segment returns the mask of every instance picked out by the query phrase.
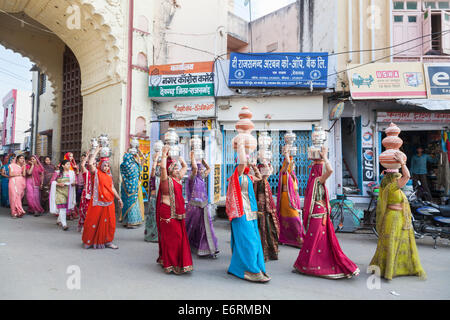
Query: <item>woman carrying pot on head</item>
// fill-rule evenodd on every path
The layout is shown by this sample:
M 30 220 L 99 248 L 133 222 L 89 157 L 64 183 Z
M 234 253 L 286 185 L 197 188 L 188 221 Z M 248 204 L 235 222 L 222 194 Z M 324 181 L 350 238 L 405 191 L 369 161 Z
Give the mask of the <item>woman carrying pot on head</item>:
M 67 213 L 72 211 L 76 205 L 76 179 L 74 171 L 70 170 L 70 162 L 67 160 L 63 160 L 60 165 L 59 173 L 51 184 L 50 194 L 49 199 L 50 213 L 58 215 L 57 224 L 62 226 L 64 231 L 68 231 L 67 218 Z
M 265 163 L 260 163 L 256 169 L 260 172 L 262 179 L 255 183 L 255 190 L 258 209 L 258 226 L 261 238 L 265 261 L 272 260 L 278 260 L 278 243 L 280 228 L 275 204 L 273 200 L 273 197 L 270 185 L 268 181 L 269 176 L 273 174 L 273 165 Z
M 397 152 L 394 155 L 394 159 L 401 164 L 402 174 L 400 174 L 398 169 L 389 169 L 385 170 L 385 174 L 380 184 L 380 188 L 376 211 L 376 229 L 379 234 L 376 252 L 371 261 L 369 267 L 372 270 L 378 269 L 380 275 L 386 279 L 391 280 L 397 276 L 418 276 L 425 280 L 426 274 L 421 264 L 416 244 L 412 222 L 410 206 L 408 201 L 402 190 L 410 178 L 410 173 L 403 158 L 401 153 Z
M 218 253 L 217 238 L 214 231 L 211 213 L 208 203 L 207 178 L 211 170 L 204 159 L 198 163 L 194 155 L 194 151 L 191 151 L 190 156 L 191 160 L 192 172 L 186 184 L 186 191 L 188 203 L 186 207 L 186 227 L 191 248 L 199 256 L 207 256 L 215 258 Z
M 263 250 L 259 233 L 257 216 L 258 208 L 253 183 L 260 181 L 262 177 L 250 175 L 249 161 L 245 151 L 244 141 L 240 140 L 237 143 L 237 150 L 239 162 L 233 174 L 229 179 L 226 200 L 226 212 L 231 223 L 231 242 L 232 256 L 228 272 L 242 279 L 254 282 L 260 282 L 264 283 L 272 280 L 266 273 Z M 259 173 L 254 167 L 255 173 Z
M 161 171 L 161 177 L 159 190 L 156 203 L 156 215 L 158 230 L 159 242 L 159 256 L 157 261 L 163 268 L 166 273 L 171 273 L 180 274 L 189 272 L 193 270 L 193 265 L 190 247 L 185 226 L 185 201 L 182 194 L 182 179 L 187 170 L 187 165 L 180 156 L 181 169 L 178 168 L 177 161 L 170 158 L 168 154 L 170 147 L 166 145 L 162 148 Z
M 294 246 L 300 248 L 302 247 L 304 236 L 304 226 L 302 220 L 301 206 L 300 197 L 298 192 L 299 188 L 299 183 L 295 173 L 295 166 L 293 158 L 289 153 L 289 149 L 285 147 L 284 150 L 284 162 L 279 174 L 279 179 L 277 201 L 277 214 L 280 225 L 279 242 L 283 244 Z
M 110 165 L 109 158 L 105 157 L 101 158 L 97 166 L 95 160 L 101 148 L 97 147 L 94 154 L 90 155 L 88 160 L 89 170 L 93 180 L 91 197 L 83 227 L 82 240 L 86 249 L 92 248 L 97 249 L 109 248 L 118 250 L 118 246 L 113 243 L 116 227 L 115 206 L 114 201 L 117 197 L 120 208 L 123 208 L 123 203 L 113 184 L 113 179 L 110 172 Z
M 333 224 L 330 218 L 331 212 L 327 188 L 325 184 L 327 180 L 332 174 L 333 170 L 327 156 L 328 150 L 326 147 L 322 147 L 320 154 L 321 160 L 313 160 L 305 194 L 303 213 L 303 221 L 306 231 L 304 242 L 297 259 L 294 265 L 294 269 L 299 273 L 332 279 L 346 278 L 350 278 L 359 274 L 360 270 L 343 252 L 336 237 Z

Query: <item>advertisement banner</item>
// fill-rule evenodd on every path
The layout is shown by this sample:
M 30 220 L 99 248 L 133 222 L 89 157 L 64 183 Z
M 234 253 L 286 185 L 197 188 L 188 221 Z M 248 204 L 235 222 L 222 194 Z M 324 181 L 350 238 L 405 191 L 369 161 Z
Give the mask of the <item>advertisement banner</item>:
M 160 98 L 192 97 L 207 96 L 214 96 L 214 62 L 204 62 L 188 63 L 161 65 L 151 66 L 149 69 L 149 97 Z
M 427 124 L 436 123 L 450 123 L 450 113 L 440 113 L 436 112 L 432 113 L 420 112 L 377 112 L 377 122 L 386 123 L 394 122 L 395 123 L 423 123 Z
M 426 63 L 424 66 L 426 79 L 428 98 L 431 99 L 439 99 L 450 100 L 450 63 L 441 63 L 437 64 Z
M 312 83 L 313 88 L 327 88 L 328 70 L 328 53 L 252 53 L 248 54 L 240 53 L 231 53 L 230 58 L 229 80 L 228 87 L 301 87 L 310 88 Z
M 183 98 L 183 102 L 172 101 L 168 102 L 163 102 L 159 103 L 159 105 L 155 107 L 159 112 L 158 119 L 171 120 L 195 120 L 199 118 L 210 118 L 215 117 L 215 111 L 216 113 L 214 98 L 208 98 L 185 100 Z
M 214 203 L 216 203 L 220 201 L 221 187 L 221 166 L 220 164 L 216 164 L 214 168 Z
M 150 141 L 148 140 L 139 140 L 139 148 L 142 153 L 146 158 L 141 157 L 141 161 L 143 168 L 140 179 L 142 185 L 146 192 L 146 195 L 144 192 L 144 200 L 147 201 L 150 194 L 150 183 L 149 185 L 150 179 Z
M 427 91 L 425 85 L 423 67 L 420 62 L 402 62 L 400 63 L 373 63 L 365 65 L 352 64 L 348 65 L 348 70 L 347 72 L 349 80 L 351 95 L 354 100 L 376 99 L 389 99 L 412 98 L 427 98 Z
M 374 181 L 375 181 L 375 172 L 374 153 L 372 148 L 362 148 L 363 158 L 362 156 L 363 170 L 363 182 Z

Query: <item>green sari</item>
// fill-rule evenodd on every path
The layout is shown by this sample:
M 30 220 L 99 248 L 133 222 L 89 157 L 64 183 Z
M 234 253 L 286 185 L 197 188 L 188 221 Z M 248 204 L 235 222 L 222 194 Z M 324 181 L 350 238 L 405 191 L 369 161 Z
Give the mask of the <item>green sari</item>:
M 410 206 L 406 197 L 398 185 L 397 179 L 402 176 L 399 174 L 388 174 L 382 179 L 376 212 L 376 226 L 379 236 L 376 252 L 370 264 L 370 267 L 377 266 L 380 270 L 380 275 L 386 279 L 390 280 L 397 276 L 418 276 L 424 279 L 426 278 L 426 274 L 421 265 L 415 240 L 414 231 L 412 227 Z M 395 204 L 400 202 L 404 208 L 401 210 L 393 210 L 388 208 L 388 204 Z

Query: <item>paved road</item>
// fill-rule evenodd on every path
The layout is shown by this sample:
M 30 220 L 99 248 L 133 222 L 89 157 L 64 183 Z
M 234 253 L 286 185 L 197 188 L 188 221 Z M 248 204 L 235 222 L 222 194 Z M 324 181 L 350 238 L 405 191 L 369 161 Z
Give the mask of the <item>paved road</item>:
M 236 299 L 387 299 L 450 299 L 450 245 L 440 240 L 438 249 L 434 250 L 430 239 L 419 240 L 418 245 L 422 264 L 429 275 L 425 282 L 415 277 L 399 277 L 390 282 L 381 279 L 381 289 L 368 290 L 367 283 L 369 276 L 365 271 L 375 250 L 376 240 L 375 235 L 361 234 L 337 234 L 344 252 L 362 269 L 361 275 L 355 279 L 328 280 L 291 273 L 292 266 L 298 254 L 298 249 L 282 245 L 279 260 L 268 262 L 266 267 L 273 280 L 266 284 L 257 284 L 238 279 L 226 273 L 231 254 L 229 244 L 229 225 L 227 220 L 217 219 L 214 223 L 221 251 L 218 259 L 214 260 L 194 257 L 194 273 L 186 275 L 166 275 L 156 263 L 158 244 L 143 242 L 143 228 L 131 230 L 118 226 L 116 233 L 116 241 L 120 250 L 86 250 L 82 248 L 80 235 L 76 230 L 76 221 L 69 222 L 70 230 L 65 232 L 55 225 L 55 218 L 48 214 L 41 217 L 27 216 L 21 219 L 11 219 L 7 210 L 0 208 L 0 299 L 221 299 L 225 298 Z M 69 276 L 66 272 L 69 265 L 78 265 L 81 271 L 81 290 L 69 290 L 65 284 Z M 393 295 L 390 291 L 395 291 L 399 296 Z

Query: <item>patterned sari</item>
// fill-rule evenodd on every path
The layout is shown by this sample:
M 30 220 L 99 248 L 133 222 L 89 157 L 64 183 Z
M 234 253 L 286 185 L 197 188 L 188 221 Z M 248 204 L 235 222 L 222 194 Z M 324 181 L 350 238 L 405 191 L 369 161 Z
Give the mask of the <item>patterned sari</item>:
M 186 227 L 191 248 L 199 256 L 214 256 L 219 252 L 217 244 L 217 238 L 214 231 L 210 207 L 208 201 L 206 177 L 202 174 L 204 168 L 202 164 L 198 164 L 198 171 L 196 176 L 191 175 L 186 184 L 186 191 L 188 203 L 186 207 Z
M 101 169 L 104 160 L 101 160 L 93 177 L 93 187 L 92 194 L 86 215 L 83 228 L 82 239 L 85 248 L 103 249 L 112 243 L 115 234 L 116 222 L 113 186 L 113 179 L 109 172 L 105 173 Z
M 350 278 L 359 274 L 359 269 L 343 252 L 336 237 L 333 224 L 330 219 L 330 207 L 328 193 L 326 186 L 320 184 L 319 179 L 322 175 L 323 171 L 323 164 L 314 164 L 310 173 L 305 194 L 304 211 L 304 224 L 306 227 L 306 234 L 304 242 L 294 266 L 295 270 L 301 273 L 331 279 Z M 325 202 L 325 206 L 319 202 L 315 202 L 319 200 Z
M 142 169 L 139 163 L 135 159 L 133 155 L 129 153 L 125 153 L 122 164 L 120 166 L 120 172 L 123 178 L 121 188 L 121 197 L 124 203 L 119 220 L 121 222 L 125 225 L 132 226 L 137 226 L 142 224 L 144 220 L 144 214 L 142 196 L 142 188 L 139 179 Z
M 83 228 L 85 219 L 86 219 L 86 215 L 91 197 L 92 189 L 92 181 L 90 173 L 88 169 L 82 176 L 83 176 L 84 186 L 82 192 L 79 208 L 79 214 L 78 231 L 81 232 Z
M 185 204 L 182 192 L 182 184 L 169 176 L 167 181 L 161 181 L 161 184 L 167 183 L 169 192 L 170 206 L 162 202 L 162 191 L 160 187 L 158 194 L 156 205 L 157 206 L 156 213 L 158 232 L 159 255 L 157 261 L 163 268 L 166 273 L 170 273 L 181 274 L 189 272 L 193 270 L 193 264 L 190 247 L 185 225 Z
M 300 197 L 298 191 L 298 186 L 299 184 L 296 176 L 292 169 L 293 160 L 291 158 L 291 165 L 284 172 L 279 174 L 279 180 L 277 200 L 277 213 L 280 225 L 279 242 L 283 244 L 289 245 L 301 248 L 303 243 L 304 231 L 302 220 L 301 206 Z M 285 160 L 283 167 L 287 165 Z
M 231 244 L 232 256 L 228 272 L 242 279 L 257 282 L 265 282 L 271 280 L 266 273 L 263 250 L 258 228 L 257 215 L 258 208 L 253 187 L 253 181 L 248 174 L 250 169 L 246 168 L 242 176 L 238 175 L 237 167 L 230 179 L 227 192 L 226 209 L 228 217 L 231 222 Z
M 398 185 L 397 181 L 401 174 L 396 174 L 388 173 L 381 182 L 379 197 L 376 210 L 376 227 L 379 234 L 377 248 L 375 254 L 369 266 L 377 266 L 380 270 L 381 276 L 389 280 L 397 276 L 408 276 L 406 275 L 418 276 L 425 280 L 426 274 L 421 265 L 415 240 L 414 231 L 412 227 L 410 206 L 405 195 Z M 403 210 L 392 210 L 387 207 L 391 204 L 402 204 Z
M 278 240 L 280 231 L 278 218 L 276 214 L 276 207 L 274 203 L 270 185 L 266 178 L 256 183 L 256 195 L 258 210 L 258 225 L 261 238 L 265 261 L 272 260 L 278 260 Z

